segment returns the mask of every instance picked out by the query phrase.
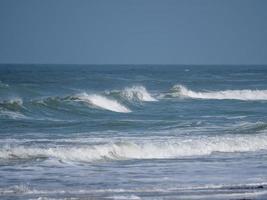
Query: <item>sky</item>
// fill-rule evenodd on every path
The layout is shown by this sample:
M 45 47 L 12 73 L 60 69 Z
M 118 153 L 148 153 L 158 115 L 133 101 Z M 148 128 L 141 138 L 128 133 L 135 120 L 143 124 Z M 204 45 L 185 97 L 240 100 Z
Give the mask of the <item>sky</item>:
M 81 64 L 215 64 L 267 64 L 267 0 L 261 0 L 22 0 L 0 0 L 0 63 Z

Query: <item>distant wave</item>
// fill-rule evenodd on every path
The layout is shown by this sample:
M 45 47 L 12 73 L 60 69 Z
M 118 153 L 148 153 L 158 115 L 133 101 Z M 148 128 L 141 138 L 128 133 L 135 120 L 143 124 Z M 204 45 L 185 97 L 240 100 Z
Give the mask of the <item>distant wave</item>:
M 9 85 L 4 83 L 0 81 L 0 88 L 8 88 L 9 86 Z
M 23 107 L 23 100 L 21 98 L 15 97 L 17 98 L 14 98 L 6 100 L 0 100 L 0 116 L 9 117 L 7 118 L 16 119 L 23 119 L 27 117 L 18 111 L 21 110 Z
M 84 92 L 85 93 L 81 93 L 74 96 L 78 101 L 82 101 L 89 104 L 97 107 L 100 108 L 116 112 L 127 113 L 131 112 L 132 111 L 114 99 L 111 99 L 101 95 L 94 94 L 90 95 Z
M 5 110 L 1 110 L 0 108 L 0 116 L 8 117 L 10 119 L 26 119 L 28 118 L 24 115 L 18 112 L 11 111 Z
M 16 97 L 11 99 L 6 100 L 2 100 L 2 102 L 0 99 L 0 107 L 3 107 L 11 109 L 16 109 L 21 108 L 23 104 L 23 100 L 20 98 Z
M 225 99 L 234 100 L 267 100 L 267 90 L 247 90 L 249 89 L 241 90 L 233 90 L 213 91 L 207 91 L 199 92 L 191 90 L 182 85 L 175 85 L 171 90 L 171 96 L 176 97 L 184 97 L 200 99 L 216 99 L 221 100 Z
M 157 159 L 174 158 L 196 156 L 202 156 L 209 155 L 215 152 L 229 153 L 240 152 L 246 152 L 263 150 L 267 150 L 267 134 L 258 134 L 256 135 L 230 135 L 207 137 L 198 137 L 182 138 L 159 140 L 151 138 L 151 140 L 139 141 L 134 141 L 128 140 L 120 142 L 102 144 L 98 144 L 74 146 L 56 146 L 48 148 L 33 147 L 23 146 L 24 145 L 15 146 L 1 147 L 0 152 L 0 159 L 21 159 L 44 158 L 53 158 L 64 161 L 92 162 L 102 160 L 114 160 L 137 159 Z
M 141 86 L 133 86 L 131 87 L 127 87 L 122 90 L 117 90 L 105 91 L 104 93 L 96 94 L 95 93 L 91 94 L 84 92 L 78 94 L 72 95 L 65 97 L 48 97 L 44 99 L 34 101 L 35 103 L 40 104 L 47 106 L 54 105 L 62 102 L 71 101 L 78 101 L 83 102 L 95 108 L 105 109 L 110 111 L 124 113 L 128 113 L 132 111 L 124 105 L 123 106 L 123 101 L 124 103 L 141 102 L 145 101 L 148 102 L 153 101 L 157 101 L 146 89 L 145 87 Z
M 118 96 L 129 101 L 147 101 L 145 102 L 157 101 L 147 90 L 144 86 L 133 86 L 131 87 L 127 87 L 122 90 L 118 90 L 106 91 L 106 94 L 111 95 Z
M 121 95 L 127 99 L 132 100 L 136 99 L 142 101 L 157 101 L 146 89 L 145 87 L 141 86 L 133 86 L 131 87 L 127 87 L 123 90 L 121 91 Z

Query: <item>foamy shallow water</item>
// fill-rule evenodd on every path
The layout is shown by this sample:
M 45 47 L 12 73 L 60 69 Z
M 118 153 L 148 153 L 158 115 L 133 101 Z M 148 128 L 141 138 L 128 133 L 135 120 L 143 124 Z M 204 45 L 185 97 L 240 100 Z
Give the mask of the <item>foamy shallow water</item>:
M 0 72 L 0 111 L 0 199 L 209 199 L 267 199 L 267 193 L 267 76 L 267 68 L 263 66 L 216 67 L 194 66 L 75 66 L 28 66 L 0 65 Z

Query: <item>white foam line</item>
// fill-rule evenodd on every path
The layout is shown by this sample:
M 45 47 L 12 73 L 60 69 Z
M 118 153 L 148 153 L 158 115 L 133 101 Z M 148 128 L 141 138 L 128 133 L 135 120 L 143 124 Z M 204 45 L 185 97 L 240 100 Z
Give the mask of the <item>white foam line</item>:
M 240 152 L 252 152 L 262 150 L 267 150 L 267 134 L 255 134 L 253 135 L 235 135 L 213 136 L 201 136 L 195 137 L 160 140 L 150 140 L 140 141 L 128 140 L 114 143 L 96 144 L 90 144 L 75 146 L 68 144 L 63 146 L 61 145 L 55 145 L 51 147 L 42 148 L 38 147 L 31 147 L 22 145 L 16 146 L 11 145 L 2 147 L 0 150 L 0 159 L 25 159 L 43 157 L 56 159 L 65 161 L 92 162 L 102 160 L 114 160 L 137 159 L 163 159 L 184 157 L 209 155 L 215 152 L 229 153 Z
M 243 90 L 229 90 L 217 91 L 197 92 L 189 89 L 182 85 L 175 85 L 172 89 L 172 95 L 175 96 L 186 97 L 200 99 L 216 99 L 221 100 L 225 99 L 234 100 L 267 100 L 267 90 L 251 90 L 247 89 Z

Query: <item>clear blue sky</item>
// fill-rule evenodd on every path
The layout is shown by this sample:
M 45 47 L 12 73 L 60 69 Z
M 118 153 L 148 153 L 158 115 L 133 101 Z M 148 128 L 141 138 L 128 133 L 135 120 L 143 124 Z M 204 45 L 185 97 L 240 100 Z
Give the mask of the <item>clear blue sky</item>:
M 267 0 L 104 0 L 0 0 L 0 63 L 67 63 L 90 64 L 215 64 L 267 64 Z

